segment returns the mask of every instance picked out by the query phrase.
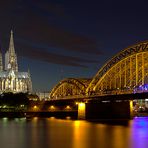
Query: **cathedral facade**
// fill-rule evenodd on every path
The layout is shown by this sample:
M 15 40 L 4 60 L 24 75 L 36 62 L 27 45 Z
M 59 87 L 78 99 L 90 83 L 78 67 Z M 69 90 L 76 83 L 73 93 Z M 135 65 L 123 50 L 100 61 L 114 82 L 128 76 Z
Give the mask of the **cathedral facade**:
M 0 53 L 0 93 L 9 92 L 17 93 L 21 92 L 25 93 L 29 92 L 28 93 L 32 91 L 32 83 L 30 75 L 30 72 L 19 72 L 18 69 L 17 57 L 14 46 L 13 34 L 12 30 L 11 32 L 10 39 L 9 48 L 5 54 L 5 60 L 4 65 L 3 67 L 3 62 L 2 53 Z

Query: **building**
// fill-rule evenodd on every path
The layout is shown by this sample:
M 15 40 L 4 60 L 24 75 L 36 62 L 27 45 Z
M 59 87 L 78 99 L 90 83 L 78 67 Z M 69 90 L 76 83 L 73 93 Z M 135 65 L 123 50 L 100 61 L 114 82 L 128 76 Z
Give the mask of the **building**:
M 49 92 L 36 92 L 35 94 L 38 96 L 40 101 L 42 100 L 46 100 L 44 101 L 49 100 Z
M 29 70 L 28 72 L 19 72 L 18 69 L 17 55 L 15 51 L 14 44 L 13 35 L 13 31 L 11 31 L 10 39 L 9 48 L 5 54 L 5 58 L 4 67 L 3 64 L 3 60 L 1 51 L 0 53 L 0 93 L 7 92 L 11 92 L 15 93 L 24 92 L 22 93 L 31 92 L 32 90 L 32 84 Z

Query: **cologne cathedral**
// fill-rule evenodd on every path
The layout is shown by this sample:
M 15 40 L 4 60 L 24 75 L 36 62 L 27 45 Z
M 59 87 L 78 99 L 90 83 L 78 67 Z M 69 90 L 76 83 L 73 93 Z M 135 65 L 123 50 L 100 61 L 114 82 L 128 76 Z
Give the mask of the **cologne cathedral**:
M 13 34 L 12 30 L 11 32 L 10 39 L 9 48 L 5 54 L 5 62 L 3 67 L 2 54 L 1 52 L 0 55 L 0 93 L 9 92 L 17 93 L 21 92 L 25 93 L 29 92 L 28 93 L 32 91 L 32 84 L 30 75 L 29 71 L 27 72 L 19 72 L 18 69 L 17 57 L 14 46 Z

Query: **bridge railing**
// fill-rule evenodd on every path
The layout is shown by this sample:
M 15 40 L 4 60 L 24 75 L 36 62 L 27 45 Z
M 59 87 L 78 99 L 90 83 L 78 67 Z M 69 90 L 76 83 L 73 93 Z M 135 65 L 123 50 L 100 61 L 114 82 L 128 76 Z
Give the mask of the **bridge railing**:
M 66 99 L 78 99 L 76 98 L 80 99 L 78 98 L 84 98 L 86 96 L 84 94 L 80 94 L 78 95 L 72 95 L 66 96 L 62 96 L 51 98 L 51 100 L 55 100 Z
M 122 89 L 124 90 L 117 89 L 119 90 L 112 90 L 106 91 L 108 90 L 104 91 L 92 92 L 86 93 L 88 94 L 84 94 L 74 95 L 66 96 L 60 97 L 62 96 L 53 98 L 50 100 L 54 100 L 69 99 L 81 99 L 82 97 L 82 99 L 90 97 L 95 97 L 96 95 L 96 97 L 100 96 L 115 95 L 128 94 L 141 93 L 148 92 L 148 90 L 143 91 L 143 90 L 134 91 L 133 89 L 127 89 L 129 90 Z

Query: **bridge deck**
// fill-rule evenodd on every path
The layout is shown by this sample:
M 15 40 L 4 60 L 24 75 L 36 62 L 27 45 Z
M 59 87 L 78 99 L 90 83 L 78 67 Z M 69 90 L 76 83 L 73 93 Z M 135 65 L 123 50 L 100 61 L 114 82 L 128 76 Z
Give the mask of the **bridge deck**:
M 75 101 L 73 100 L 77 101 L 90 100 L 106 101 L 109 100 L 107 101 L 120 100 L 137 100 L 144 99 L 148 98 L 148 92 L 143 92 L 143 93 L 127 94 L 122 94 L 106 95 L 100 96 L 96 95 L 84 96 L 86 95 L 82 96 L 83 95 L 79 96 L 70 96 L 67 98 L 68 97 L 55 99 L 50 100 L 50 102 L 59 102 L 59 103 L 67 101 L 68 102 Z

